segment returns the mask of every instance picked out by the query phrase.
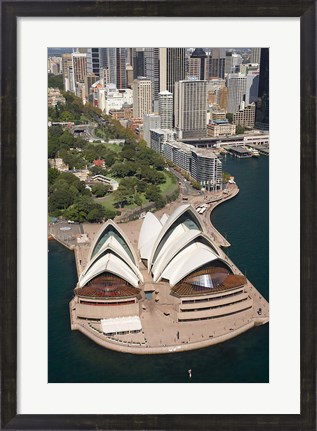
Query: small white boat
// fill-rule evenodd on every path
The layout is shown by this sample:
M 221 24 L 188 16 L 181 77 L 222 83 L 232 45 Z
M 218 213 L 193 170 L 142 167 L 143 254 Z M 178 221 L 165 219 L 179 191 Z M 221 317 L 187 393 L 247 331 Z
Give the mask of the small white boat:
M 253 157 L 259 157 L 260 155 L 259 151 L 257 149 L 253 148 L 249 148 L 249 150 L 251 153 Z

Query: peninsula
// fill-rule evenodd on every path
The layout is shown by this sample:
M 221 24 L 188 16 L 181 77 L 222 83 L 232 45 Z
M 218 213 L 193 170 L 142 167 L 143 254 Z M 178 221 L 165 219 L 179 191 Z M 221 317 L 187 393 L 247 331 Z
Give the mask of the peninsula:
M 184 202 L 179 199 L 155 213 L 148 213 L 139 219 L 127 223 L 117 224 L 110 219 L 101 226 L 85 224 L 82 232 L 77 236 L 74 248 L 79 279 L 70 306 L 71 330 L 78 330 L 101 346 L 118 351 L 136 354 L 159 354 L 186 351 L 205 347 L 222 342 L 237 336 L 255 326 L 267 323 L 269 319 L 269 304 L 221 249 L 230 245 L 210 223 L 210 213 L 219 204 L 235 196 L 239 191 L 235 184 L 231 184 L 225 195 L 221 190 L 211 198 L 191 197 Z

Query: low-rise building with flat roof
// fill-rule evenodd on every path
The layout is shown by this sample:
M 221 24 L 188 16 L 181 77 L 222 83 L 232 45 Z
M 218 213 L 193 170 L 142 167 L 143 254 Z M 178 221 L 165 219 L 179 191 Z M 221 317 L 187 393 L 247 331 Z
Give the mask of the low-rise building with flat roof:
M 244 106 L 244 104 L 242 104 L 239 111 L 233 114 L 233 124 L 248 128 L 253 128 L 255 123 L 255 103 L 252 103 L 252 104 Z
M 235 135 L 236 131 L 236 125 L 229 122 L 229 120 L 224 120 L 220 119 L 222 120 L 212 120 L 207 126 L 207 132 L 208 136 L 212 137 L 229 136 Z

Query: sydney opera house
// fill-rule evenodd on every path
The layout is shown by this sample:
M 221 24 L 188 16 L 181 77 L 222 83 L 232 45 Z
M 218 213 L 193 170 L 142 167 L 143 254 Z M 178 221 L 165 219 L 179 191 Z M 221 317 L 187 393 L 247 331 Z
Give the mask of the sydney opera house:
M 261 297 L 244 276 L 234 266 L 223 252 L 208 236 L 197 211 L 190 205 L 181 205 L 170 215 L 165 214 L 159 219 L 151 212 L 147 213 L 140 228 L 137 251 L 132 245 L 128 237 L 119 226 L 110 219 L 101 228 L 90 247 L 87 265 L 80 275 L 73 299 L 70 304 L 72 329 L 78 329 L 105 347 L 128 351 L 131 346 L 135 349 L 132 353 L 155 353 L 177 351 L 170 347 L 181 344 L 180 350 L 200 347 L 216 343 L 218 327 L 230 322 L 218 342 L 232 337 L 257 324 L 266 323 L 260 309 L 255 301 L 255 297 Z M 179 332 L 192 335 L 184 340 L 180 343 Z M 154 338 L 159 331 L 164 337 Z M 199 332 L 200 340 L 194 335 Z

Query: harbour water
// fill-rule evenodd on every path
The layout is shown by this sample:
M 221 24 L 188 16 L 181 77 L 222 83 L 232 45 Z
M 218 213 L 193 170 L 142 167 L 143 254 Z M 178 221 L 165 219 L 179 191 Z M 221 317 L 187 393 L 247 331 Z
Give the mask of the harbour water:
M 105 349 L 94 343 L 78 331 L 71 332 L 68 305 L 77 281 L 77 276 L 73 252 L 54 241 L 49 241 L 48 268 L 48 383 L 184 383 L 189 381 L 187 370 L 192 368 L 192 377 L 190 381 L 194 383 L 264 383 L 269 381 L 269 324 L 257 327 L 229 341 L 205 349 L 169 355 L 150 355 L 142 356 L 116 352 Z M 269 158 L 263 156 L 259 158 L 239 159 L 228 156 L 223 159 L 223 170 L 232 173 L 240 189 L 238 196 L 216 208 L 212 215 L 212 222 L 221 233 L 226 236 L 231 245 L 226 251 L 232 260 L 262 294 L 269 300 L 269 270 L 268 253 L 269 249 L 268 200 Z

